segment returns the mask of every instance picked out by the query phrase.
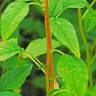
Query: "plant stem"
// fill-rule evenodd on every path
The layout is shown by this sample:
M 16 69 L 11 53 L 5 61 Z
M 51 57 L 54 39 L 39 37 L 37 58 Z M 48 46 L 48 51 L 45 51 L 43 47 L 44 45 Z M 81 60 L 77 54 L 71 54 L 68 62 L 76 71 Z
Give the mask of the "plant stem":
M 47 52 L 46 65 L 47 65 L 46 68 L 46 96 L 48 96 L 49 91 L 54 88 L 54 81 L 49 81 L 49 78 L 53 78 L 54 80 L 54 71 L 53 62 L 53 58 L 51 50 L 52 50 L 52 47 L 51 42 L 52 44 L 51 40 L 51 36 L 50 25 L 49 21 L 48 8 L 48 0 L 45 0 L 45 20 L 46 34 L 46 38 L 47 48 Z
M 44 9 L 44 6 L 46 6 L 42 3 L 43 4 L 39 3 L 31 2 L 27 4 L 32 5 L 34 5 L 39 7 L 43 9 Z
M 61 55 L 65 55 L 64 54 L 62 51 L 55 49 L 51 51 L 56 52 L 57 52 L 61 54 Z
M 38 3 L 31 2 L 27 4 L 32 5 L 36 5 L 40 7 L 42 6 L 40 5 L 42 4 Z
M 90 63 L 91 66 L 95 61 L 96 59 L 96 54 L 95 54 L 92 59 Z
M 82 20 L 83 20 L 89 11 L 96 1 L 96 0 L 93 0 L 91 4 L 88 3 L 88 5 L 87 9 L 84 14 L 83 13 Z
M 33 57 L 29 56 L 31 55 L 26 53 L 25 55 L 31 59 L 38 67 L 39 68 L 45 73 L 45 70 L 41 67 L 41 63 L 38 63 L 36 60 L 38 59 L 35 60 Z
M 96 37 L 93 43 L 90 51 L 91 55 L 92 55 L 93 52 L 96 47 Z
M 88 70 L 89 76 L 89 86 L 92 87 L 93 85 L 92 78 L 92 74 L 91 70 L 90 61 L 91 58 L 89 48 L 88 43 L 85 36 L 83 28 L 82 22 L 81 9 L 78 9 L 78 20 L 80 31 L 80 35 L 83 43 L 86 50 L 85 49 L 86 53 L 86 57 Z
M 64 9 L 62 10 L 57 14 L 56 18 L 57 18 L 63 13 Z
M 41 65 L 42 65 L 42 62 L 38 61 L 40 60 L 35 57 L 34 59 Z

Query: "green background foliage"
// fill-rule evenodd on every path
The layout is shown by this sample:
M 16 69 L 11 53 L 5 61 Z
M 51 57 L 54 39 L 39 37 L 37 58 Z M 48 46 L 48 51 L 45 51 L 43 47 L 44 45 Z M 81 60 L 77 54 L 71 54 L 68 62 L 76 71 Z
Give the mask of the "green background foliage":
M 45 26 L 44 11 L 44 0 L 2 0 L 0 6 L 0 96 L 46 96 L 45 89 L 45 84 L 46 52 L 46 45 L 47 47 L 46 40 Z M 52 48 L 51 52 L 53 55 L 54 69 L 55 77 L 56 75 L 55 82 L 56 87 L 49 92 L 48 96 L 95 96 L 96 94 L 96 0 L 49 0 L 49 14 L 52 43 Z M 53 80 L 55 78 L 49 78 Z

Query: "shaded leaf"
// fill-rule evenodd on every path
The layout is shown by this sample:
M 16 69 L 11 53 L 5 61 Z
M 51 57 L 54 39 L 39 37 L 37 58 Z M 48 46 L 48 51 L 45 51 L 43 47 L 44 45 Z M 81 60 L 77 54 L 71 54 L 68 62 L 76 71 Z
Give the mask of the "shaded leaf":
M 9 71 L 8 71 L 1 76 L 0 81 L 0 90 L 15 90 L 21 87 L 24 82 L 26 79 L 26 78 L 30 73 L 32 68 L 32 64 L 25 64 L 21 66 L 13 69 Z
M 0 91 L 0 96 L 22 96 L 18 94 L 18 93 L 5 91 L 1 92 L 3 91 Z
M 9 59 L 5 61 L 0 62 L 0 67 L 4 69 L 2 70 L 7 70 L 5 71 L 11 70 L 18 67 L 23 65 L 24 64 L 29 63 L 29 59 L 27 60 L 28 59 L 23 59 L 19 57 L 21 56 L 14 56 Z

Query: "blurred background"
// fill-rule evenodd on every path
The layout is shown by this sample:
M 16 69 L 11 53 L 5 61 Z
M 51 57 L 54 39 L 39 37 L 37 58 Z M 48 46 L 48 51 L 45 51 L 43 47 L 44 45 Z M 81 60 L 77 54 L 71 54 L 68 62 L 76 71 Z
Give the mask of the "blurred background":
M 30 6 L 30 11 L 26 18 L 23 21 L 20 25 L 19 27 L 13 35 L 12 37 L 14 37 L 18 38 L 18 43 L 21 47 L 26 48 L 27 46 L 31 41 L 36 39 L 37 38 L 41 38 L 45 37 L 45 33 L 44 18 L 44 12 L 38 7 L 34 6 Z M 45 80 L 43 72 L 38 69 L 38 68 L 33 62 L 31 63 L 35 66 L 33 66 L 33 69 L 30 76 L 29 76 L 24 84 L 23 83 L 21 94 L 22 92 L 23 96 L 45 96 Z M 63 14 L 62 12 L 61 17 L 63 17 L 69 20 L 74 26 L 76 30 L 80 46 L 80 48 L 83 60 L 85 60 L 85 50 L 83 45 L 82 42 L 79 32 L 78 26 L 77 15 L 77 9 L 67 9 Z M 89 43 L 89 47 L 91 48 L 93 43 L 96 38 L 96 26 L 92 31 L 88 33 L 86 31 L 86 37 Z M 14 1 L 16 0 L 0 0 L 0 16 L 1 16 L 4 10 L 7 6 L 9 4 Z M 92 67 L 93 77 L 94 83 L 96 82 L 96 59 Z M 60 48 L 57 48 L 63 51 L 65 53 L 71 54 L 69 50 L 65 47 L 65 48 L 61 46 Z M 57 54 L 54 54 L 54 65 L 58 59 L 60 55 L 60 54 L 55 53 Z M 41 61 L 45 63 L 46 58 L 45 60 L 46 55 L 43 55 L 38 57 L 40 60 Z M 94 51 L 91 55 L 96 54 L 96 47 Z M 92 8 L 96 10 L 96 3 Z M 85 8 L 86 9 L 82 9 L 82 13 L 87 9 Z M 93 0 L 88 0 L 89 3 L 93 2 L 91 1 Z M 1 69 L 0 67 L 0 75 L 1 73 L 2 67 Z M 53 38 L 55 38 L 54 36 Z

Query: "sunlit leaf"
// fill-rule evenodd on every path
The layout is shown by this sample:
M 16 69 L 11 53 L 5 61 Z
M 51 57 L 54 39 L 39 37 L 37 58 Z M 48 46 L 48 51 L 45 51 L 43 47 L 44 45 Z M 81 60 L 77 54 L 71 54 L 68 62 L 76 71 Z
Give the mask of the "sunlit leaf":
M 6 41 L 2 41 L 0 44 L 0 61 L 4 61 L 17 54 L 21 52 L 22 51 L 22 47 L 21 49 L 17 44 L 16 39 L 10 39 Z
M 51 30 L 53 34 L 61 43 L 72 51 L 72 54 L 73 52 L 75 56 L 80 57 L 80 53 L 79 44 L 77 37 L 76 32 L 72 24 L 67 20 L 63 18 L 55 18 L 57 19 L 53 18 L 50 20 L 51 26 Z
M 85 93 L 87 88 L 88 80 L 88 72 L 86 66 L 82 60 L 76 58 L 76 57 L 68 55 L 64 54 L 66 55 L 61 56 L 57 63 L 57 69 L 58 73 L 62 79 L 64 83 L 62 87 L 63 87 L 70 90 L 72 95 L 73 93 L 74 95 L 72 96 L 84 96 Z
M 31 42 L 28 46 L 26 50 L 29 54 L 33 57 L 39 56 L 46 53 L 46 48 L 47 50 L 46 46 L 47 48 L 46 42 L 46 38 L 42 38 L 44 39 L 38 39 Z M 52 40 L 52 47 L 53 49 L 60 46 L 60 43 L 58 41 L 54 40 Z
M 1 23 L 0 21 L 1 25 L 1 36 L 3 40 L 5 40 L 9 38 L 13 33 L 14 32 L 15 32 L 17 27 L 18 27 L 20 23 L 28 13 L 29 9 L 29 7 L 27 3 L 16 2 L 12 2 L 14 3 L 9 4 L 5 10 L 1 18 Z

